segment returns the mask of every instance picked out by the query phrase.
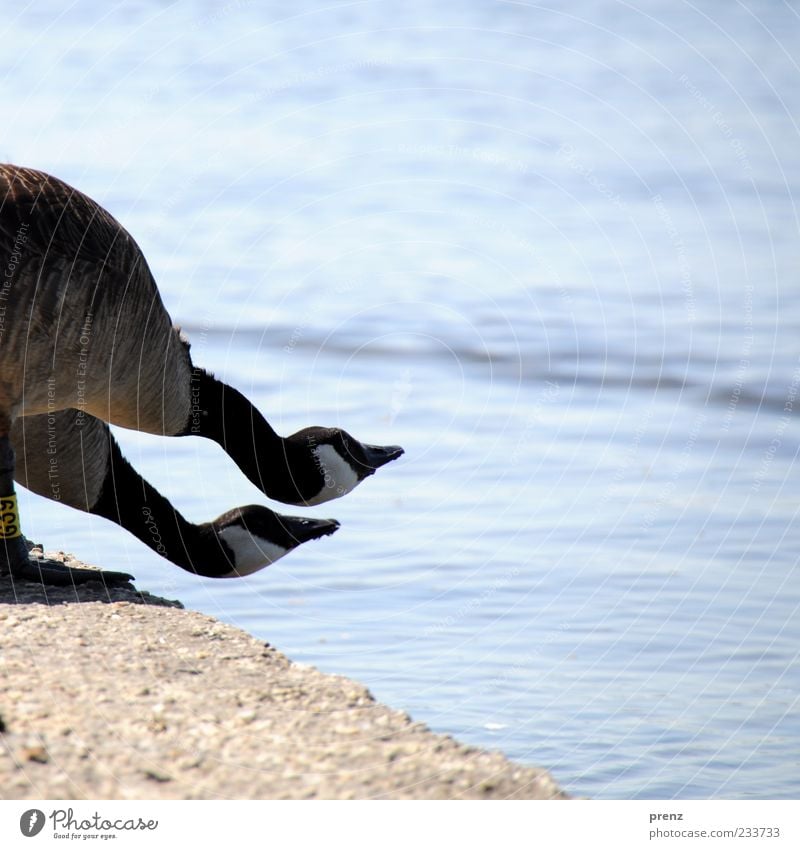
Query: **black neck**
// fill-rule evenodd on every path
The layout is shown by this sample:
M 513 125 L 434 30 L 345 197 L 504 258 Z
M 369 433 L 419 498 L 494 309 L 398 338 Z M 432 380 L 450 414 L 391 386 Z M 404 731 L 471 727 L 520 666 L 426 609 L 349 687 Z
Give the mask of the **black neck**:
M 234 568 L 233 555 L 209 524 L 195 525 L 189 522 L 153 487 L 137 473 L 123 456 L 115 440 L 110 435 L 109 463 L 101 494 L 90 512 L 108 519 L 120 525 L 162 556 L 189 572 L 210 577 L 217 577 L 228 573 Z
M 279 436 L 257 409 L 236 389 L 220 381 L 202 369 L 193 368 L 191 382 L 191 410 L 187 427 L 180 435 L 199 435 L 213 440 L 221 446 L 253 484 L 269 497 L 286 503 L 299 504 L 309 495 L 303 491 L 308 485 L 314 493 L 320 487 L 314 477 L 317 473 L 313 464 L 293 443 Z

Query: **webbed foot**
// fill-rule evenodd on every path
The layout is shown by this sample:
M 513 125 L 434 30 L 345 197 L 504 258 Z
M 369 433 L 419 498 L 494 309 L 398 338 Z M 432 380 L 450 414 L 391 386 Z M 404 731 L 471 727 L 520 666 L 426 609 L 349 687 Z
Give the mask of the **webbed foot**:
M 69 566 L 62 560 L 57 560 L 40 553 L 40 547 L 31 545 L 22 537 L 0 542 L 0 574 L 10 573 L 11 577 L 52 586 L 69 586 L 91 582 L 102 582 L 108 585 L 127 583 L 135 579 L 126 573 L 88 568 L 76 568 Z
M 133 581 L 135 577 L 126 573 L 87 568 L 72 568 L 61 562 L 47 558 L 38 558 L 30 555 L 25 561 L 14 566 L 10 571 L 13 577 L 47 585 L 64 586 L 87 583 L 93 581 L 116 585 Z

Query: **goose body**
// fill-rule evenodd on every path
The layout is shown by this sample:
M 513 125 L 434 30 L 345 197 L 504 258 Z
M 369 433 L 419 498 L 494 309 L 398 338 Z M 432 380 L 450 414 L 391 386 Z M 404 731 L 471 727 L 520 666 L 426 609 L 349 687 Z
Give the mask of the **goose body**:
M 45 497 L 115 521 L 179 567 L 209 577 L 231 577 L 259 570 L 305 541 L 335 532 L 337 521 L 282 516 L 260 505 L 238 508 L 202 525 L 191 524 L 122 457 L 107 423 L 163 436 L 202 436 L 218 442 L 251 481 L 269 497 L 294 506 L 317 505 L 346 494 L 378 468 L 403 454 L 401 447 L 365 445 L 340 429 L 311 427 L 282 438 L 242 394 L 192 362 L 189 343 L 172 324 L 142 252 L 124 228 L 94 201 L 56 178 L 31 169 L 0 164 L 0 529 L 0 571 L 59 583 L 84 579 L 75 571 L 33 565 L 28 557 L 14 496 L 14 480 Z

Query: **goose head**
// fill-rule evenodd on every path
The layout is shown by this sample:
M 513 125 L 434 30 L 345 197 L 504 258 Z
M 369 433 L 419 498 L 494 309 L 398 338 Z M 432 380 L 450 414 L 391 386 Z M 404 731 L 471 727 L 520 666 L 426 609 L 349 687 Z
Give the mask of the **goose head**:
M 221 516 L 211 524 L 211 529 L 224 550 L 233 569 L 222 573 L 215 573 L 214 577 L 237 577 L 251 574 L 270 565 L 304 542 L 332 534 L 339 528 L 339 522 L 332 519 L 315 519 L 280 515 L 264 507 L 252 505 L 233 510 Z
M 346 494 L 382 466 L 401 456 L 405 451 L 399 446 L 378 446 L 362 443 L 343 430 L 337 428 L 307 427 L 286 438 L 284 444 L 291 479 L 290 483 L 291 493 L 283 493 L 279 500 L 300 505 L 318 505 Z

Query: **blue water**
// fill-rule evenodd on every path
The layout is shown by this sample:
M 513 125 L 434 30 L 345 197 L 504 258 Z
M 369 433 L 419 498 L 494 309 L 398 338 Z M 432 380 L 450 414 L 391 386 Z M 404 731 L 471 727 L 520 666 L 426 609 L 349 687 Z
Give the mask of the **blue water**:
M 195 359 L 246 392 L 283 434 L 310 424 L 340 425 L 369 442 L 401 443 L 408 454 L 344 499 L 313 511 L 343 521 L 337 536 L 307 546 L 252 578 L 222 583 L 186 576 L 110 524 L 28 496 L 22 501 L 28 534 L 108 567 L 132 570 L 143 587 L 244 627 L 301 661 L 364 681 L 377 696 L 443 732 L 545 766 L 574 794 L 605 798 L 791 798 L 800 792 L 800 585 L 798 578 L 800 311 L 798 9 L 780 2 L 430 3 L 337 3 L 214 3 L 33 4 L 1 22 L 2 158 L 55 172 L 105 204 L 133 233 L 149 259 L 172 317 L 191 335 Z M 195 522 L 263 498 L 214 444 L 118 434 L 133 463 Z

